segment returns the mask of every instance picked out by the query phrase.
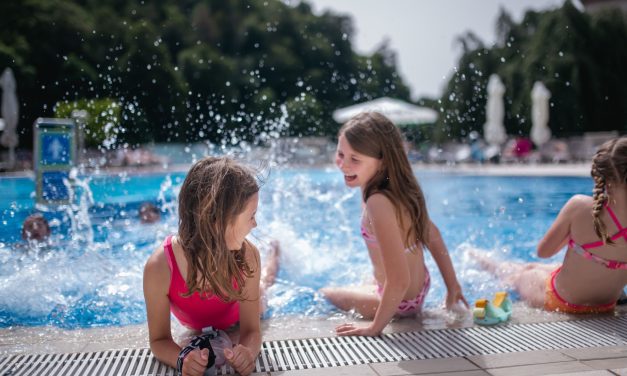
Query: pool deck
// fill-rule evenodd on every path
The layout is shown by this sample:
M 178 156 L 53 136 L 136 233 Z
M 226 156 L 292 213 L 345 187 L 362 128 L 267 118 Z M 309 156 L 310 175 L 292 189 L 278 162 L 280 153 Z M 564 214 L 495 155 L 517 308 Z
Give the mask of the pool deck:
M 559 374 L 580 375 L 627 375 L 627 345 L 579 348 L 504 353 L 500 354 L 365 364 L 351 366 L 259 373 L 255 375 L 359 375 L 422 375 L 427 374 L 450 375 L 533 375 Z M 54 353 L 80 353 L 122 349 L 148 347 L 146 324 L 122 327 L 68 330 L 50 327 L 16 327 L 0 330 L 0 357 L 12 355 Z M 353 319 L 344 315 L 339 315 L 326 318 L 312 318 L 286 317 L 262 321 L 264 341 L 327 337 L 334 337 L 334 326 Z M 387 327 L 384 333 L 394 333 L 424 330 L 465 328 L 474 326 L 470 315 L 455 318 L 429 312 L 421 318 L 396 320 Z M 511 324 L 543 323 L 579 319 L 579 317 L 544 312 L 529 308 L 520 303 L 515 303 Z M 187 333 L 176 323 L 173 329 L 175 336 L 181 337 Z M 627 316 L 627 307 L 623 306 L 616 311 L 618 316 Z

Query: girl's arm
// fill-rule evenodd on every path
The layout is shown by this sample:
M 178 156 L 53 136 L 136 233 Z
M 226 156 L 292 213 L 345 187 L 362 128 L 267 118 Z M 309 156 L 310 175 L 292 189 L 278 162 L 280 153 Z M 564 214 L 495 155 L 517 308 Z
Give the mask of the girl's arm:
M 576 209 L 585 204 L 586 196 L 582 195 L 575 195 L 562 207 L 556 219 L 548 230 L 538 244 L 537 251 L 539 258 L 547 258 L 551 257 L 557 253 L 567 244 L 570 231 L 571 221 L 575 214 Z
M 260 302 L 261 298 L 259 290 L 261 269 L 259 251 L 251 244 L 246 242 L 247 246 L 246 257 L 248 264 L 252 266 L 254 273 L 245 283 L 244 292 L 247 300 L 240 302 L 240 335 L 239 344 L 233 348 L 231 353 L 225 351 L 226 358 L 236 371 L 242 375 L 249 375 L 254 369 L 255 365 L 255 361 L 260 351 L 262 339 L 261 339 L 260 316 Z
M 167 295 L 169 287 L 170 273 L 162 246 L 148 259 L 144 269 L 143 284 L 143 288 L 147 314 L 150 348 L 152 352 L 158 360 L 176 369 L 178 356 L 181 349 L 174 341 L 171 334 L 170 319 L 170 303 Z
M 468 307 L 468 303 L 462 293 L 461 287 L 457 279 L 455 271 L 449 253 L 439 230 L 435 224 L 430 221 L 429 224 L 429 241 L 426 245 L 434 259 L 441 273 L 446 286 L 447 287 L 446 308 L 450 309 L 456 302 L 461 301 Z
M 400 227 L 396 217 L 395 209 L 391 201 L 382 194 L 374 194 L 368 200 L 366 204 L 368 215 L 379 243 L 385 276 L 385 281 L 379 305 L 372 323 L 367 328 L 359 328 L 351 326 L 337 332 L 342 335 L 358 335 L 375 336 L 380 334 L 396 313 L 399 305 L 403 298 L 410 283 L 409 269 L 403 252 L 404 248 Z

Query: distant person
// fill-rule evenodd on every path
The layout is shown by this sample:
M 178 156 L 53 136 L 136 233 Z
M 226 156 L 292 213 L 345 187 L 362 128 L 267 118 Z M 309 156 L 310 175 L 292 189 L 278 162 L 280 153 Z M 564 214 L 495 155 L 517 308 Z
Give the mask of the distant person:
M 439 268 L 447 287 L 446 308 L 451 308 L 459 302 L 467 305 L 445 244 L 437 227 L 430 219 L 422 190 L 415 177 L 403 148 L 402 137 L 398 128 L 387 117 L 375 112 L 358 114 L 340 128 L 335 165 L 343 172 L 345 184 L 351 188 L 360 187 L 362 202 L 361 233 L 368 249 L 376 283 L 370 292 L 347 287 L 328 287 L 320 290 L 330 302 L 342 310 L 355 310 L 371 322 L 364 326 L 344 324 L 335 328 L 338 335 L 349 335 L 378 336 L 394 316 L 409 316 L 420 312 L 430 287 L 430 275 L 424 260 L 424 249 L 428 248 Z
M 172 338 L 170 320 L 171 313 L 186 327 L 198 333 L 208 331 L 209 327 L 215 330 L 225 330 L 239 323 L 239 344 L 218 352 L 239 374 L 248 375 L 253 371 L 261 344 L 260 311 L 262 291 L 271 283 L 278 268 L 278 244 L 272 242 L 271 264 L 264 273 L 261 269 L 259 250 L 245 238 L 256 225 L 259 185 L 249 170 L 228 158 L 207 157 L 194 164 L 185 178 L 179 194 L 179 229 L 177 235 L 167 237 L 150 257 L 145 265 L 143 282 L 148 324 L 150 347 L 156 358 L 179 371 L 183 375 L 202 375 L 209 361 L 210 351 L 200 348 L 198 344 L 209 339 L 211 334 L 202 334 L 196 337 L 186 346 L 179 346 Z
M 522 299 L 534 307 L 542 307 L 546 310 L 568 313 L 595 313 L 612 312 L 627 282 L 627 226 L 627 178 L 627 136 L 605 142 L 595 154 L 592 163 L 591 174 L 594 181 L 593 196 L 575 195 L 562 208 L 555 221 L 540 241 L 537 250 L 539 258 L 551 257 L 567 245 L 567 251 L 562 264 L 499 262 L 479 254 L 474 254 L 484 268 L 497 276 L 518 291 Z
M 48 222 L 41 213 L 37 213 L 28 216 L 23 223 L 22 229 L 21 236 L 23 240 L 34 240 L 39 242 L 44 241 L 48 239 L 51 233 L 50 227 Z
M 158 222 L 161 218 L 161 214 L 159 208 L 153 204 L 148 202 L 144 202 L 146 203 L 142 203 L 139 209 L 139 216 L 141 223 L 146 224 L 150 224 Z
M 477 131 L 471 131 L 468 137 L 471 152 L 470 155 L 472 161 L 483 163 L 485 160 L 484 148 L 486 147 L 485 143 Z

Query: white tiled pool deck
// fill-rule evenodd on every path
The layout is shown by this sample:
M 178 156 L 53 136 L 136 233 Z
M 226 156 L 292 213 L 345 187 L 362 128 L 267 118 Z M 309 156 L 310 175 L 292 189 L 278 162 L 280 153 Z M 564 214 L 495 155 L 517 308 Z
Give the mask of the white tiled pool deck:
M 259 373 L 254 375 L 381 375 L 529 375 L 567 374 L 572 375 L 627 375 L 627 344 L 616 346 L 593 347 L 504 353 L 500 354 L 377 363 L 338 367 Z M 0 357 L 23 354 L 62 353 L 82 353 L 109 350 L 148 347 L 146 325 L 82 330 L 64 330 L 48 327 L 18 327 L 0 330 Z M 334 326 L 345 321 L 347 317 L 317 318 L 300 318 L 291 317 L 263 321 L 264 341 L 324 337 L 334 337 Z M 447 320 L 427 315 L 421 319 L 404 319 L 393 322 L 384 333 L 393 333 L 424 330 L 464 328 L 474 326 L 469 316 L 463 319 Z M 525 307 L 517 302 L 511 324 L 543 323 L 578 319 L 578 317 L 546 313 Z M 622 317 L 627 315 L 627 308 L 621 307 L 616 314 Z M 179 325 L 173 328 L 178 335 L 185 333 Z

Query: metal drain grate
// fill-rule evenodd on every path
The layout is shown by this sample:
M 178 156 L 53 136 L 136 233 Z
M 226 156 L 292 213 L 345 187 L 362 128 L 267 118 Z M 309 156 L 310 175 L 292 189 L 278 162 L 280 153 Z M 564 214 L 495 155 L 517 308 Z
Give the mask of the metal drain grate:
M 623 345 L 627 343 L 627 316 L 570 321 L 530 324 L 504 325 L 496 327 L 478 327 L 420 331 L 389 334 L 379 337 L 336 337 L 273 341 L 265 341 L 256 363 L 256 372 L 282 371 L 421 359 L 455 357 L 525 351 Z M 16 355 L 0 359 L 0 376 L 42 375 L 49 376 L 61 375 L 148 376 L 166 375 L 175 376 L 174 370 L 158 362 L 147 348 L 85 353 L 24 355 Z M 220 374 L 234 374 L 230 367 L 222 367 Z

